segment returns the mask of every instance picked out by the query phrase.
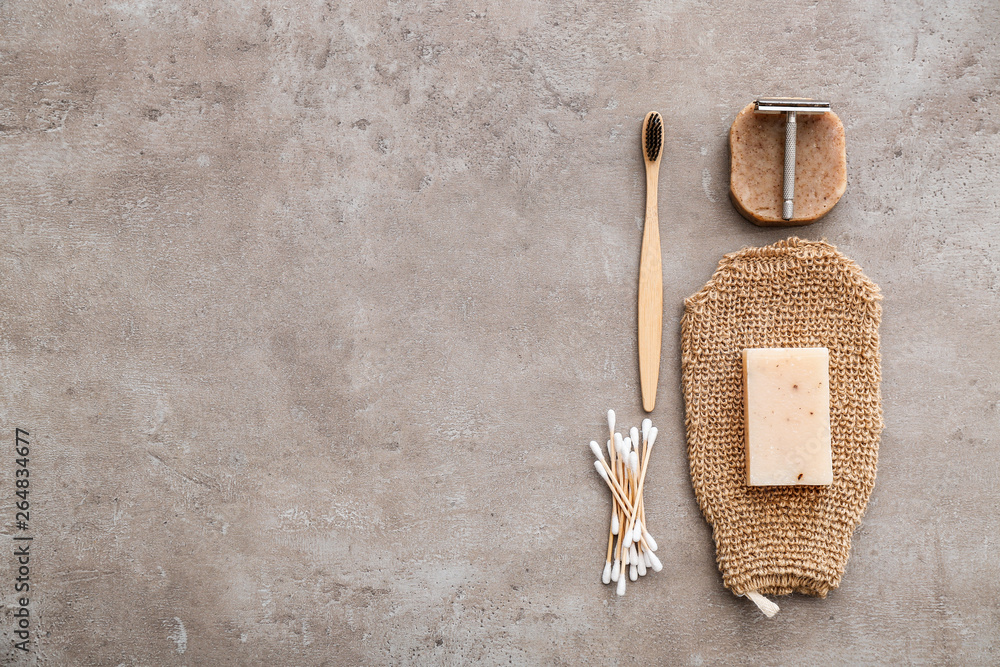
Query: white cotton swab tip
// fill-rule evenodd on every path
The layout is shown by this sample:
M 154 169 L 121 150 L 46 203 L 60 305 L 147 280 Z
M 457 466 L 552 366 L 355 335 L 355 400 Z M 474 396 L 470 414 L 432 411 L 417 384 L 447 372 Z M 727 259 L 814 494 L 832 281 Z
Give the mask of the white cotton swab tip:
M 638 553 L 634 542 L 629 548 L 630 564 L 636 564 L 638 560 Z
M 622 448 L 625 455 L 626 455 L 632 451 L 632 441 L 630 437 L 624 437 Z
M 608 440 L 607 441 L 607 449 L 609 457 L 614 458 L 614 454 L 615 450 L 613 448 L 612 440 L 610 439 Z
M 626 584 L 627 576 L 620 576 L 618 580 L 617 593 L 618 596 L 624 596 L 626 589 Z
M 630 567 L 629 573 L 629 577 L 631 581 L 635 582 L 638 578 L 637 565 L 633 563 Z
M 639 438 L 639 429 L 633 426 L 630 430 L 630 438 L 635 445 L 637 449 L 640 442 Z
M 645 442 L 648 438 L 648 434 L 651 427 L 652 426 L 651 421 L 648 417 L 642 421 L 642 437 Z
M 645 540 L 651 551 L 657 551 L 657 544 L 654 538 L 648 532 L 643 525 L 642 536 Z
M 639 471 L 639 457 L 637 452 L 633 450 L 630 452 L 629 461 L 629 466 L 632 471 L 634 475 L 638 475 Z
M 618 535 L 620 531 L 620 524 L 618 516 L 618 513 L 613 506 L 611 517 L 611 530 L 613 535 Z
M 628 544 L 631 540 L 631 538 L 632 534 L 630 530 L 626 530 L 624 536 L 623 534 L 622 539 L 624 544 Z
M 651 448 L 656 438 L 659 430 L 655 427 L 651 427 L 648 436 L 648 446 Z
M 611 572 L 611 580 L 617 582 L 620 577 L 620 570 L 621 564 L 619 559 L 615 559 L 613 565 Z
M 610 480 L 601 460 L 596 460 L 594 463 L 595 467 L 600 475 L 606 482 L 610 483 Z
M 608 423 L 610 432 L 613 432 L 615 427 L 616 417 L 614 410 L 609 409 L 607 415 Z
M 611 580 L 611 574 L 612 566 L 610 562 L 606 562 L 602 575 L 602 582 L 605 584 L 609 584 Z
M 636 564 L 639 576 L 642 577 L 646 576 L 647 572 L 647 565 L 646 567 L 644 556 L 640 556 Z
M 623 568 L 630 564 L 630 556 L 629 552 L 627 548 L 623 548 L 622 559 L 622 564 Z
M 660 572 L 663 566 L 661 562 L 655 554 L 647 551 L 649 555 L 651 563 L 651 566 L 654 572 Z
M 643 560 L 646 568 L 652 568 L 652 562 L 650 558 L 650 552 L 643 548 L 642 553 Z
M 623 440 L 621 434 L 616 432 L 614 435 L 614 443 L 616 452 L 620 455 L 623 449 Z
M 591 441 L 590 444 L 592 451 L 597 459 L 602 460 L 604 459 L 604 455 L 600 447 L 596 441 Z
M 642 532 L 644 528 L 639 520 L 637 520 L 632 532 L 633 542 L 638 543 L 642 538 Z

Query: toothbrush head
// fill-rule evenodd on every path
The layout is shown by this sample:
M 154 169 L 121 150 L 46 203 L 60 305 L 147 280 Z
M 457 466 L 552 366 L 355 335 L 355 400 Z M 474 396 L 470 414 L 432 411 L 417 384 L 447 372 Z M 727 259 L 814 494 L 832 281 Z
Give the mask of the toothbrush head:
M 653 163 L 658 162 L 661 155 L 662 149 L 664 129 L 661 115 L 654 111 L 647 114 L 644 124 L 643 139 L 643 144 L 644 154 L 648 162 Z

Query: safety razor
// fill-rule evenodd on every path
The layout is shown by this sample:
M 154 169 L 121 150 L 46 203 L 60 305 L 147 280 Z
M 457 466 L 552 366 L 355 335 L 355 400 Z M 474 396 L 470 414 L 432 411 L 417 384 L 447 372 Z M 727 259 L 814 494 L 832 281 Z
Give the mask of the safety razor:
M 754 109 L 755 113 L 773 114 L 786 113 L 785 135 L 782 219 L 791 220 L 794 214 L 794 194 L 796 150 L 797 114 L 822 114 L 831 110 L 831 102 L 800 98 L 762 98 L 754 101 Z

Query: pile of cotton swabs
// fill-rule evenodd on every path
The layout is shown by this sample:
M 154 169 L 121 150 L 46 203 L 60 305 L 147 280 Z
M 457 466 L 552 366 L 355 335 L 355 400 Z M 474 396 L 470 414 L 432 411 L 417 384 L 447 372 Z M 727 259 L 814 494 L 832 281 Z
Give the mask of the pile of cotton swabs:
M 645 576 L 648 568 L 658 573 L 663 567 L 655 552 L 658 546 L 647 530 L 642 496 L 644 480 L 651 450 L 657 435 L 657 430 L 648 418 L 643 420 L 641 444 L 639 438 L 639 429 L 633 427 L 625 438 L 615 431 L 615 412 L 608 410 L 609 439 L 607 445 L 610 463 L 595 440 L 589 444 L 596 457 L 595 467 L 612 492 L 613 503 L 606 561 L 602 577 L 603 583 L 617 582 L 617 595 L 625 595 L 627 578 L 636 581 L 639 576 Z

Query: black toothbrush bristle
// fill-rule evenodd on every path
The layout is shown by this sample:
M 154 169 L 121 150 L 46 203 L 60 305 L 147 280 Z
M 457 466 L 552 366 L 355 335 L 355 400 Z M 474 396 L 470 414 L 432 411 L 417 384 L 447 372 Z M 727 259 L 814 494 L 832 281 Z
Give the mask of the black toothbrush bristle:
M 663 128 L 662 119 L 660 114 L 654 112 L 651 116 L 647 125 L 645 141 L 647 158 L 651 162 L 655 162 L 659 157 L 662 146 Z

